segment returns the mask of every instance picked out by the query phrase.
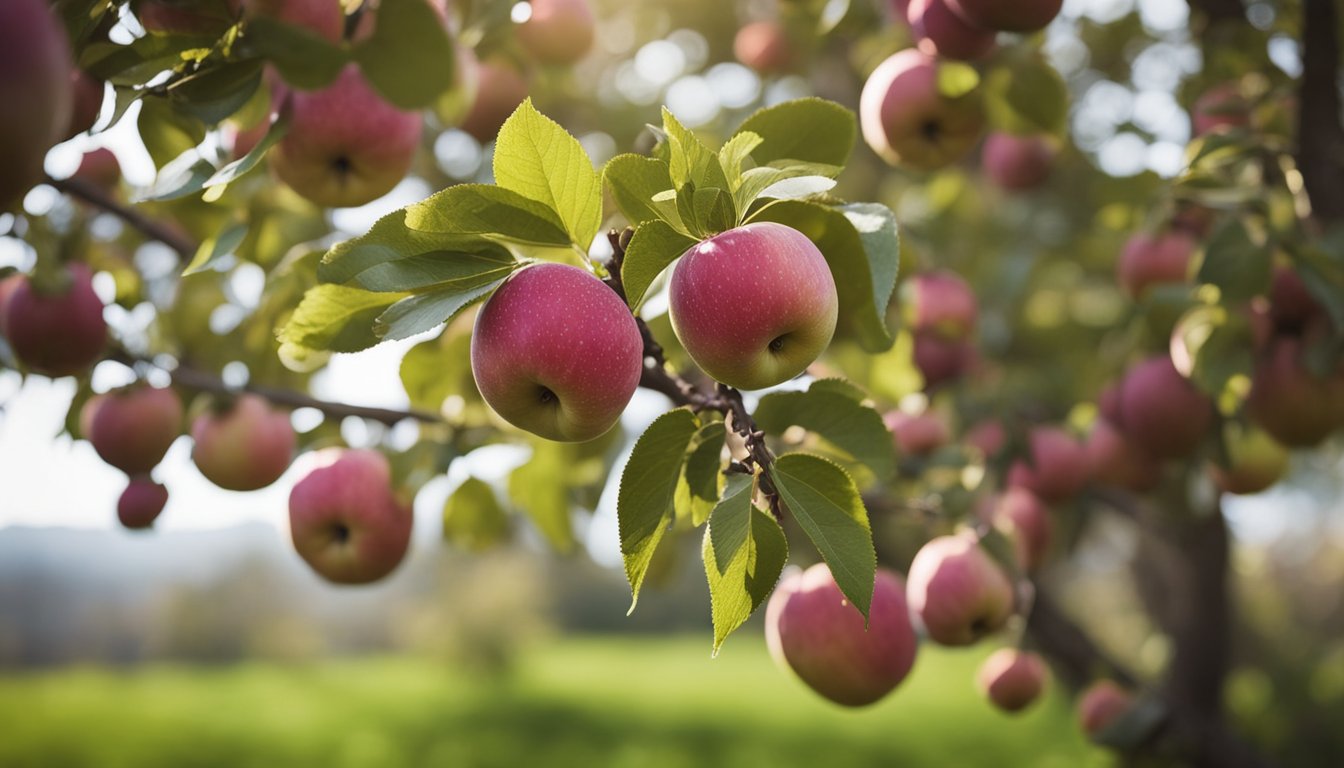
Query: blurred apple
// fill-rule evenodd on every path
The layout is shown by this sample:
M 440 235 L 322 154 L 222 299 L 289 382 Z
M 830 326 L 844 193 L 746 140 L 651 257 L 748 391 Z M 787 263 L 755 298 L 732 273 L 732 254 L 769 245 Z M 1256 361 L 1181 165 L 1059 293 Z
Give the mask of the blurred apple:
M 1153 285 L 1188 282 L 1193 257 L 1198 247 L 1194 240 L 1185 232 L 1173 230 L 1162 234 L 1139 233 L 1132 236 L 1124 246 L 1117 264 L 1117 281 L 1124 292 L 1132 299 L 1140 299 Z
M 585 56 L 592 47 L 595 35 L 595 21 L 588 0 L 530 0 L 531 13 L 527 20 L 516 27 L 516 35 L 523 48 L 540 62 L 552 65 L 571 65 Z
M 112 151 L 104 147 L 100 147 L 84 154 L 74 176 L 106 192 L 113 192 L 119 187 L 122 176 L 121 168 L 116 156 Z
M 792 45 L 782 24 L 774 21 L 758 21 L 746 25 L 740 28 L 735 36 L 733 48 L 735 58 L 745 66 L 763 75 L 779 74 L 787 71 L 793 63 Z
M 973 149 L 984 128 L 984 116 L 978 91 L 972 91 L 953 98 L 944 95 L 939 82 L 940 63 L 935 57 L 915 49 L 907 49 L 894 54 L 879 65 L 868 78 L 862 90 L 859 109 L 863 137 L 872 150 L 888 163 L 922 171 L 936 170 L 961 160 Z
M 1003 648 L 996 651 L 982 664 L 977 675 L 978 687 L 993 705 L 1008 713 L 1020 712 L 1037 700 L 1043 691 L 1048 674 L 1046 665 L 1038 654 L 1011 648 Z
M 971 335 L 976 328 L 978 313 L 978 302 L 969 284 L 960 276 L 949 270 L 938 270 L 914 276 L 901 285 L 902 310 L 910 329 L 917 333 L 932 333 L 947 339 L 964 339 Z
M 5 108 L 0 114 L 0 214 L 14 207 L 43 176 L 43 162 L 48 149 L 65 137 L 70 125 L 73 103 L 72 86 L 73 63 L 65 29 L 44 0 L 3 0 L 0 4 L 0 102 Z
M 1317 376 L 1308 369 L 1303 358 L 1303 343 L 1298 337 L 1278 336 L 1256 362 L 1252 376 L 1252 387 L 1246 402 L 1246 412 L 1251 420 L 1279 442 L 1291 447 L 1310 447 L 1318 444 L 1344 424 L 1344 375 L 1338 372 L 1328 377 Z
M 1049 551 L 1053 535 L 1053 526 L 1047 506 L 1035 493 L 1020 487 L 1009 487 L 992 499 L 989 508 L 988 520 L 1013 542 L 1018 564 L 1026 571 L 1034 571 L 1042 564 Z
M 929 636 L 938 643 L 951 646 L 971 645 L 984 636 L 1001 628 L 1012 614 L 1014 603 L 1013 586 L 999 565 L 982 549 L 974 533 L 964 532 L 959 534 L 937 537 L 925 544 L 915 556 L 909 568 L 907 591 L 910 609 L 920 617 Z
M 145 529 L 151 527 L 166 505 L 169 494 L 166 487 L 154 481 L 147 475 L 137 475 L 130 479 L 127 487 L 120 496 L 117 503 L 117 513 L 119 521 L 125 528 L 133 530 Z
M 527 97 L 529 90 L 528 81 L 515 65 L 500 59 L 485 59 L 478 64 L 478 86 L 475 99 L 459 127 L 482 143 L 493 140 L 504 122 Z
M 1008 485 L 1029 489 L 1044 500 L 1050 502 L 1064 501 L 1076 495 L 1087 483 L 1089 472 L 1088 458 L 1083 445 L 1069 433 L 1057 427 L 1034 427 L 1028 435 L 1029 459 L 1015 462 L 1009 470 Z
M 1104 679 L 1091 684 L 1079 697 L 1077 703 L 1077 711 L 1081 729 L 1090 737 L 1096 737 L 1130 709 L 1133 704 L 1133 695 L 1113 681 Z
M 1212 401 L 1177 371 L 1169 355 L 1163 354 L 1148 359 L 1132 367 L 1122 382 L 1120 394 L 1121 419 L 1120 426 L 1127 438 L 1145 452 L 1156 458 L 1178 458 L 1188 456 L 1198 447 L 1213 425 L 1214 409 Z
M 91 272 L 84 263 L 72 263 L 46 285 L 24 276 L 12 287 L 6 304 L 2 327 L 16 357 L 34 371 L 53 377 L 81 374 L 92 366 L 102 355 L 107 342 L 107 325 L 103 317 L 103 304 L 93 289 Z
M 996 35 L 994 31 L 971 23 L 950 8 L 947 0 L 909 0 L 906 11 L 906 18 L 918 42 L 920 50 L 929 54 L 957 60 L 974 60 L 982 57 L 994 48 Z
M 981 164 L 985 174 L 994 184 L 1006 190 L 1021 191 L 1036 188 L 1043 184 L 1049 177 L 1056 153 L 1055 146 L 1052 141 L 1042 135 L 1018 135 L 1000 132 L 989 134 L 982 149 Z
M 1229 423 L 1224 431 L 1224 443 L 1226 447 L 1228 462 L 1226 466 L 1210 465 L 1210 472 L 1215 482 L 1222 491 L 1235 494 L 1252 494 L 1259 493 L 1275 485 L 1287 472 L 1289 463 L 1289 450 L 1261 429 Z
M 296 446 L 296 437 L 288 412 L 272 408 L 266 399 L 252 393 L 244 393 L 220 410 L 206 412 L 197 417 L 192 424 L 191 433 L 194 442 L 192 459 L 204 476 L 214 484 L 227 490 L 248 491 L 259 489 L 274 483 L 289 466 Z
M 86 437 L 104 461 L 130 475 L 146 474 L 158 465 L 182 429 L 182 403 L 174 389 L 136 384 L 91 398 L 84 404 L 80 422 L 87 424 Z
M 945 422 L 936 412 L 928 411 L 918 414 L 911 414 L 896 409 L 884 415 L 884 422 L 893 435 L 893 443 L 898 455 L 919 456 L 927 456 L 948 443 L 950 438 L 949 430 Z

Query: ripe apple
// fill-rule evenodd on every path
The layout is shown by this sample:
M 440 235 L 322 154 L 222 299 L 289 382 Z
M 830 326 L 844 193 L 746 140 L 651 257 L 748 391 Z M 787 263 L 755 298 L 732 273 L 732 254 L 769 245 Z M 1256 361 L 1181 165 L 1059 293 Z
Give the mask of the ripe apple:
M 71 116 L 63 138 L 67 140 L 92 128 L 96 123 L 101 111 L 105 94 L 105 83 L 94 78 L 82 70 L 76 68 L 71 70 L 71 82 L 72 104 Z
M 80 423 L 88 426 L 84 434 L 104 461 L 130 475 L 146 474 L 158 464 L 181 431 L 182 402 L 173 389 L 139 385 L 132 386 L 93 397 L 84 404 Z
M 914 48 L 895 53 L 879 65 L 865 82 L 860 98 L 860 118 L 863 137 L 873 151 L 889 164 L 905 166 L 920 171 L 931 171 L 959 161 L 971 151 L 983 131 L 985 121 L 979 91 L 972 91 L 952 99 L 941 92 L 939 84 L 939 62 L 935 57 Z
M 96 187 L 107 192 L 114 192 L 119 185 L 122 177 L 121 167 L 115 154 L 105 147 L 100 147 L 85 153 L 73 177 L 83 180 Z
M 907 20 L 918 42 L 919 50 L 944 58 L 969 61 L 980 58 L 994 48 L 996 33 L 992 30 L 972 24 L 950 9 L 947 0 L 910 0 L 907 7 Z
M 919 456 L 928 456 L 949 442 L 949 429 L 944 421 L 936 412 L 928 411 L 918 414 L 911 414 L 898 410 L 893 410 L 885 415 L 884 422 L 893 435 L 893 443 L 898 455 Z
M 1250 107 L 1241 94 L 1237 82 L 1227 82 L 1210 88 L 1197 98 L 1191 108 L 1192 122 L 1192 132 L 1194 136 L 1202 136 L 1220 128 L 1238 128 L 1247 126 L 1250 121 Z
M 554 441 L 577 442 L 590 440 L 607 432 L 616 423 L 636 389 L 643 369 L 643 343 L 633 315 L 616 293 L 584 269 L 553 263 L 538 263 L 513 273 L 489 298 L 477 316 L 470 348 L 471 367 L 480 393 L 493 410 L 512 425 Z
M 837 323 L 838 296 L 828 263 L 812 241 L 795 229 L 774 222 L 757 222 L 723 232 L 688 249 L 675 265 L 669 287 L 669 316 L 676 336 L 695 363 L 713 378 L 735 388 L 751 390 L 774 386 L 803 372 L 829 345 Z
M 917 333 L 932 333 L 947 339 L 965 339 L 975 331 L 978 313 L 978 302 L 969 284 L 957 274 L 948 270 L 937 270 L 932 272 L 916 275 L 901 285 L 902 306 L 910 329 Z
M 788 71 L 793 63 L 792 45 L 783 24 L 773 21 L 757 21 L 741 27 L 736 34 L 733 47 L 735 58 L 745 66 L 763 75 L 779 74 Z
M 1053 535 L 1053 527 L 1048 508 L 1041 498 L 1031 491 L 1020 487 L 1009 487 L 992 500 L 988 515 L 989 521 L 1013 542 L 1018 564 L 1026 571 L 1034 571 L 1041 565 L 1049 551 Z
M 988 657 L 980 668 L 977 677 L 978 686 L 991 703 L 1005 712 L 1014 713 L 1021 711 L 1037 700 L 1043 691 L 1048 673 L 1045 663 L 1038 654 L 1011 648 L 1001 648 Z
M 5 105 L 0 115 L 0 214 L 20 202 L 24 194 L 42 179 L 46 151 L 63 138 L 70 123 L 72 108 L 72 61 L 66 31 L 44 0 L 3 0 L 0 4 L 0 104 Z
M 133 530 L 150 528 L 166 505 L 169 495 L 166 487 L 154 481 L 147 475 L 138 475 L 131 478 L 128 485 L 119 498 L 117 504 L 117 513 L 119 521 L 125 528 Z
M 1122 430 L 1113 423 L 1111 419 L 1104 416 L 1096 420 L 1085 444 L 1085 451 L 1088 462 L 1088 474 L 1092 481 L 1100 485 L 1122 488 L 1137 492 L 1145 492 L 1155 489 L 1161 479 L 1161 464 L 1125 436 Z
M 994 132 L 989 135 L 982 149 L 981 162 L 984 173 L 994 184 L 1006 190 L 1017 191 L 1033 189 L 1044 183 L 1049 176 L 1056 153 L 1055 144 L 1042 135 L 1018 135 L 1000 132 Z
M 3 328 L 16 357 L 34 371 L 53 377 L 80 374 L 93 365 L 102 355 L 107 339 L 107 326 L 103 316 L 103 304 L 94 291 L 90 269 L 82 263 L 71 263 L 65 270 L 60 281 L 65 285 L 54 286 L 51 293 L 24 276 L 6 301 Z
M 1104 679 L 1091 684 L 1080 696 L 1077 703 L 1077 713 L 1082 730 L 1090 737 L 1096 737 L 1129 709 L 1133 703 L 1133 695 L 1113 681 Z
M 271 166 L 279 177 L 298 194 L 319 205 L 329 207 L 361 206 L 386 194 L 404 178 L 410 168 L 421 136 L 422 122 L 419 113 L 400 110 L 384 100 L 368 83 L 356 64 L 347 65 L 336 80 L 321 90 L 311 92 L 293 91 L 288 95 L 292 121 L 288 133 L 270 152 Z
M 1137 233 L 1128 240 L 1117 263 L 1117 281 L 1124 292 L 1132 299 L 1139 299 L 1153 285 L 1169 283 L 1185 283 L 1188 279 L 1191 262 L 1197 248 L 1195 241 L 1185 232 L 1175 230 L 1160 234 Z
M 929 636 L 938 643 L 951 646 L 969 645 L 1003 626 L 1012 614 L 1014 602 L 1013 586 L 1000 566 L 982 549 L 974 533 L 964 532 L 932 539 L 919 550 L 909 568 L 907 591 L 910 609 L 920 617 Z
M 1064 0 L 946 0 L 950 8 L 971 23 L 989 29 L 1011 32 L 1033 32 L 1044 28 L 1058 15 Z
M 131 9 L 147 32 L 159 34 L 200 35 L 220 34 L 235 20 L 242 0 L 132 0 Z
M 527 20 L 516 27 L 516 35 L 523 48 L 541 63 L 553 65 L 571 65 L 584 57 L 592 47 L 595 35 L 595 21 L 588 0 L 530 0 L 531 14 Z
M 1035 427 L 1029 432 L 1028 441 L 1030 460 L 1016 461 L 1009 470 L 1008 481 L 1009 486 L 1026 488 L 1048 502 L 1062 502 L 1074 496 L 1087 484 L 1089 465 L 1087 455 L 1082 444 L 1070 434 L 1062 429 L 1054 427 Z
M 487 59 L 480 62 L 478 72 L 478 86 L 475 99 L 459 127 L 482 143 L 493 140 L 504 122 L 526 98 L 530 87 L 527 78 L 512 64 L 500 59 Z
M 1228 466 L 1210 465 L 1210 472 L 1219 488 L 1225 492 L 1236 494 L 1253 494 L 1262 492 L 1277 483 L 1287 473 L 1289 462 L 1289 450 L 1261 429 L 1250 427 L 1238 427 L 1230 423 L 1224 433 L 1229 462 Z
M 247 392 L 222 409 L 201 414 L 192 424 L 191 433 L 194 443 L 192 459 L 204 476 L 214 484 L 227 490 L 248 491 L 259 489 L 274 483 L 289 466 L 296 446 L 296 437 L 288 412 L 271 408 L 267 399 Z
M 984 419 L 971 427 L 964 436 L 964 442 L 979 451 L 981 455 L 987 459 L 995 456 L 1007 446 L 1007 434 L 1001 422 L 993 419 Z
M 268 17 L 280 22 L 307 30 L 331 42 L 340 42 L 343 36 L 345 20 L 341 0 L 241 0 L 245 15 L 252 17 Z
M 1321 304 L 1308 290 L 1305 283 L 1296 271 L 1289 267 L 1282 266 L 1275 269 L 1269 294 L 1270 316 L 1274 330 L 1283 333 L 1296 333 L 1305 329 L 1314 319 L 1323 315 L 1325 311 Z
M 1156 458 L 1180 458 L 1192 454 L 1209 431 L 1214 421 L 1214 408 L 1211 400 L 1178 372 L 1169 355 L 1163 354 L 1151 358 L 1133 367 L 1126 375 L 1121 385 L 1120 400 L 1122 420 L 1119 424 L 1126 437 L 1145 452 Z
M 338 584 L 364 584 L 379 580 L 392 572 L 404 558 L 410 542 L 413 520 L 412 506 L 400 500 L 392 487 L 390 465 L 382 453 L 365 449 L 326 449 L 319 458 L 320 464 L 294 485 L 289 498 L 289 519 L 292 539 L 297 552 L 321 577 Z
M 907 607 L 904 583 L 900 576 L 883 568 L 877 571 L 867 628 L 862 615 L 845 597 L 825 563 L 817 563 L 806 570 L 786 576 L 776 588 L 768 604 L 765 618 L 767 643 L 778 665 L 791 669 L 816 692 L 839 705 L 857 707 L 872 704 L 891 692 L 910 673 L 917 651 L 917 641 Z
M 1329 378 L 1318 377 L 1309 370 L 1302 359 L 1302 341 L 1297 337 L 1279 336 L 1272 341 L 1267 351 L 1260 356 L 1253 370 L 1251 391 L 1246 402 L 1246 413 L 1252 421 L 1281 443 L 1294 447 L 1310 447 L 1318 444 L 1344 423 L 1341 406 L 1344 402 L 1344 381 L 1339 373 Z
M 966 341 L 947 339 L 935 333 L 921 332 L 914 335 L 913 362 L 924 378 L 926 390 L 931 390 L 957 379 L 969 371 L 976 362 L 975 348 Z

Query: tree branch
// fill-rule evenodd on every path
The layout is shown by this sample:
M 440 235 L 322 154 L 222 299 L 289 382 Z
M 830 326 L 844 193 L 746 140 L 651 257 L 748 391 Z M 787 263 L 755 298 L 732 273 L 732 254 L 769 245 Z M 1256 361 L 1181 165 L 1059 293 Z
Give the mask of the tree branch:
M 1338 78 L 1340 54 L 1336 0 L 1304 0 L 1303 37 L 1303 74 L 1298 94 L 1298 154 L 1296 159 L 1315 216 L 1326 221 L 1344 221 L 1344 126 L 1340 121 L 1341 105 Z
M 115 216 L 147 236 L 164 244 L 176 252 L 183 261 L 190 261 L 198 249 L 198 245 L 180 233 L 133 208 L 116 201 L 97 185 L 76 177 L 60 180 L 47 177 L 45 183 L 62 192 Z

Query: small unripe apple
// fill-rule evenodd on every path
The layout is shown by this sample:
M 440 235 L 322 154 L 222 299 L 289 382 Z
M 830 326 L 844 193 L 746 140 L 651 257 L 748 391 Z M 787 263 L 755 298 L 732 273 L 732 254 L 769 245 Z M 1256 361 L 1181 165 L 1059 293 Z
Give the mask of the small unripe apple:
M 116 156 L 108 148 L 100 147 L 84 154 L 74 176 L 108 192 L 116 190 L 120 183 L 122 176 L 121 168 Z
M 268 153 L 274 172 L 298 194 L 319 205 L 329 207 L 347 207 L 363 205 L 385 195 L 405 177 L 412 163 L 423 130 L 420 113 L 400 110 L 383 99 L 366 80 L 356 64 L 347 65 L 334 82 L 319 91 L 290 93 L 291 124 L 287 135 Z
M 669 315 L 676 336 L 695 363 L 712 378 L 738 389 L 754 390 L 776 385 L 803 372 L 830 344 L 838 318 L 838 296 L 828 262 L 814 244 L 798 230 L 772 222 L 757 222 L 723 232 L 690 248 L 677 261 L 669 285 Z
M 130 475 L 146 474 L 158 464 L 181 431 L 182 403 L 174 389 L 138 385 L 94 396 L 84 404 L 80 424 L 87 423 L 86 437 L 104 461 Z
M 166 505 L 169 495 L 166 487 L 154 481 L 147 475 L 138 475 L 131 478 L 128 485 L 119 498 L 117 504 L 117 514 L 120 522 L 126 529 L 137 530 L 150 528 Z
M 460 125 L 461 129 L 483 143 L 493 140 L 504 122 L 526 98 L 530 87 L 527 79 L 513 64 L 497 59 L 485 59 L 478 64 L 478 86 L 475 99 Z
M 1047 506 L 1035 493 L 1020 487 L 1009 487 L 991 501 L 989 520 L 992 524 L 1013 541 L 1017 561 L 1023 570 L 1034 571 L 1042 564 L 1048 554 L 1053 536 L 1053 526 Z
M 1089 466 L 1086 452 L 1082 444 L 1069 433 L 1056 427 L 1036 427 L 1031 430 L 1028 437 L 1030 461 L 1023 460 L 1014 463 L 1009 471 L 1008 480 L 1009 485 L 1028 489 L 1048 502 L 1064 501 L 1076 495 L 1087 483 Z
M 932 333 L 947 339 L 965 339 L 975 331 L 978 314 L 978 302 L 973 291 L 967 282 L 957 274 L 948 270 L 939 270 L 912 277 L 901 286 L 901 294 L 903 311 L 911 330 L 916 333 Z
M 1229 462 L 1227 466 L 1210 465 L 1211 474 L 1220 489 L 1232 494 L 1253 494 L 1262 492 L 1277 483 L 1287 473 L 1289 462 L 1289 450 L 1261 429 L 1250 427 L 1237 428 L 1231 425 L 1224 433 Z
M 1247 126 L 1250 121 L 1250 107 L 1241 94 L 1237 83 L 1229 82 L 1212 87 L 1197 98 L 1191 108 L 1192 122 L 1192 132 L 1194 136 L 1201 136 L 1221 128 L 1238 128 Z
M 1121 390 L 1122 421 L 1119 425 L 1127 438 L 1148 454 L 1158 459 L 1185 457 L 1194 452 L 1211 428 L 1214 417 L 1214 408 L 1211 400 L 1177 371 L 1169 355 L 1164 354 L 1149 359 L 1133 367 L 1125 376 Z
M 72 112 L 64 137 L 66 140 L 93 128 L 101 112 L 105 94 L 105 83 L 76 68 L 71 70 Z
M 208 35 L 222 33 L 236 18 L 242 0 L 139 0 L 132 0 L 131 9 L 146 31 L 157 34 Z
M 1059 14 L 1064 0 L 946 0 L 950 7 L 970 23 L 989 29 L 1011 32 L 1033 32 L 1044 28 Z
M 733 48 L 735 58 L 745 66 L 763 75 L 779 74 L 788 70 L 793 63 L 792 45 L 783 24 L 773 21 L 758 21 L 746 25 L 739 29 L 735 37 Z
M 989 134 L 982 149 L 981 162 L 985 175 L 994 183 L 1005 190 L 1018 191 L 1033 189 L 1044 183 L 1049 177 L 1056 153 L 1055 146 L 1051 140 L 1039 135 L 1018 135 L 1000 132 Z
M 911 414 L 898 410 L 893 410 L 884 416 L 884 422 L 893 435 L 893 443 L 898 455 L 919 456 L 927 456 L 947 444 L 950 438 L 949 430 L 945 422 L 936 412 L 928 411 L 918 414 Z
M 1276 338 L 1257 361 L 1253 370 L 1251 391 L 1246 402 L 1246 412 L 1252 421 L 1281 443 L 1294 447 L 1310 447 L 1318 444 L 1344 423 L 1341 406 L 1344 402 L 1344 381 L 1338 373 L 1328 378 L 1319 377 L 1309 370 L 1302 358 L 1302 343 L 1297 337 L 1281 336 Z
M 387 460 L 381 453 L 371 450 L 328 449 L 323 459 L 327 462 L 314 469 L 294 485 L 289 498 L 289 520 L 292 539 L 297 552 L 321 577 L 338 584 L 365 584 L 384 578 L 402 562 L 409 546 L 413 522 L 412 507 L 398 498 L 391 484 L 391 471 Z
M 984 661 L 977 675 L 978 687 L 993 705 L 1008 713 L 1020 712 L 1037 700 L 1043 692 L 1048 674 L 1046 665 L 1038 654 L 1011 648 L 1003 648 L 996 651 Z
M 20 203 L 25 193 L 42 179 L 44 158 L 48 150 L 64 137 L 70 123 L 72 108 L 72 58 L 65 29 L 45 0 L 3 0 L 0 4 L 0 104 L 4 105 L 0 115 L 0 214 Z
M 31 369 L 48 376 L 57 377 L 83 373 L 101 357 L 107 341 L 107 326 L 103 316 L 103 304 L 92 288 L 92 273 L 83 263 L 73 263 L 66 268 L 62 286 L 55 286 L 55 293 L 44 293 L 26 276 L 13 288 L 5 307 L 4 330 L 14 354 Z
M 470 348 L 471 366 L 479 392 L 494 411 L 515 426 L 551 440 L 571 442 L 587 441 L 602 435 L 617 422 L 636 389 L 643 370 L 643 343 L 632 313 L 616 293 L 584 269 L 553 263 L 538 263 L 515 272 L 489 298 L 477 316 Z
M 863 137 L 872 150 L 888 163 L 923 171 L 936 170 L 961 160 L 973 149 L 983 130 L 985 120 L 979 92 L 975 90 L 951 99 L 940 91 L 938 59 L 916 49 L 907 49 L 894 54 L 879 65 L 865 82 L 860 99 L 860 119 Z
M 595 35 L 595 21 L 588 0 L 530 0 L 531 14 L 526 21 L 516 27 L 516 35 L 523 48 L 540 62 L 553 65 L 570 65 L 583 58 L 592 47 Z
M 1158 284 L 1183 283 L 1188 281 L 1191 262 L 1197 248 L 1195 241 L 1182 231 L 1171 231 L 1162 234 L 1140 233 L 1133 235 L 1124 246 L 1117 264 L 1117 281 L 1129 298 L 1140 299 L 1150 287 Z
M 1133 694 L 1107 678 L 1092 684 L 1080 695 L 1077 704 L 1078 719 L 1082 730 L 1090 737 L 1095 737 L 1128 711 L 1133 704 Z
M 790 669 L 817 693 L 838 704 L 854 707 L 869 705 L 889 694 L 909 673 L 916 657 L 917 641 L 907 607 L 904 584 L 900 576 L 885 569 L 877 570 L 867 628 L 861 613 L 848 601 L 825 564 L 820 563 L 786 577 L 777 586 L 766 608 L 766 641 L 777 664 Z
M 980 58 L 994 48 L 996 33 L 992 30 L 972 24 L 949 8 L 948 0 L 910 0 L 907 7 L 907 20 L 917 40 L 920 49 L 926 53 L 952 59 L 969 61 Z
M 203 413 L 194 420 L 190 431 L 194 442 L 192 459 L 204 476 L 214 484 L 227 490 L 250 491 L 270 485 L 282 475 L 292 460 L 296 444 L 296 437 L 288 412 L 272 408 L 266 399 L 248 392 L 240 396 L 223 410 Z
M 1161 466 L 1159 462 L 1126 437 L 1122 430 L 1104 416 L 1096 420 L 1085 444 L 1090 479 L 1099 485 L 1115 487 L 1141 492 L 1153 490 L 1161 481 Z
M 913 362 L 924 378 L 926 390 L 931 390 L 960 378 L 974 366 L 976 359 L 975 349 L 968 341 L 947 339 L 935 333 L 923 332 L 914 334 Z
M 345 20 L 341 0 L 243 0 L 242 4 L 246 17 L 268 17 L 288 25 L 304 29 L 331 42 L 340 42 L 343 36 Z
M 911 610 L 920 617 L 929 636 L 938 643 L 951 646 L 970 645 L 1004 625 L 1012 613 L 1014 602 L 1013 586 L 1000 566 L 981 548 L 975 535 L 968 532 L 934 538 L 919 550 L 909 567 L 907 593 Z

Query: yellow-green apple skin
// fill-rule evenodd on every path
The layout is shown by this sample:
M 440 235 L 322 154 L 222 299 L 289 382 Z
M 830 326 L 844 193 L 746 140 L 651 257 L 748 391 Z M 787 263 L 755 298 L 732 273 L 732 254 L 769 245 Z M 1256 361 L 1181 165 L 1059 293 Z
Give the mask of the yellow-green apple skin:
M 107 325 L 103 316 L 104 305 L 94 291 L 90 269 L 82 263 L 73 263 L 66 268 L 62 282 L 46 292 L 27 277 L 22 278 L 12 290 L 5 304 L 2 327 L 16 357 L 33 371 L 52 377 L 82 374 L 101 357 L 107 342 Z
M 887 163 L 922 171 L 936 170 L 961 160 L 974 148 L 984 130 L 985 120 L 979 92 L 973 91 L 954 98 L 947 97 L 939 89 L 939 59 L 916 49 L 907 49 L 896 53 L 881 63 L 867 79 L 861 93 L 859 113 L 863 137 L 872 150 Z
M 553 263 L 540 263 L 523 268 L 509 277 L 488 299 L 477 316 L 470 348 L 471 367 L 480 394 L 497 414 L 515 426 L 549 440 L 569 442 L 589 441 L 607 432 L 617 422 L 638 385 L 643 367 L 643 342 L 631 311 L 614 291 L 590 273 L 577 267 Z
M 73 105 L 72 78 L 73 65 L 66 31 L 44 0 L 3 0 L 0 4 L 0 112 L 0 212 L 8 211 L 20 202 L 24 194 L 42 179 L 44 158 L 48 150 L 64 137 L 70 123 Z
M 166 487 L 154 481 L 147 475 L 137 475 L 130 479 L 128 485 L 119 498 L 117 504 L 117 514 L 120 523 L 127 529 L 138 530 L 151 527 L 166 505 L 169 495 Z
M 1127 437 L 1148 454 L 1160 459 L 1185 457 L 1193 453 L 1213 426 L 1215 413 L 1213 403 L 1177 370 L 1169 355 L 1162 354 L 1148 359 L 1131 368 L 1120 385 L 1120 426 Z
M 918 551 L 909 568 L 907 587 L 908 600 L 912 612 L 920 617 L 929 637 L 939 644 L 950 646 L 971 645 L 985 635 L 1001 628 L 1012 614 L 1014 599 L 1013 586 L 1001 567 L 981 548 L 974 534 L 967 532 L 933 538 Z
M 1228 464 L 1224 466 L 1217 464 L 1210 465 L 1210 472 L 1218 487 L 1225 492 L 1236 494 L 1256 494 L 1268 489 L 1281 480 L 1288 470 L 1290 455 L 1288 449 L 1263 430 L 1250 426 L 1235 428 L 1229 426 L 1225 433 Z
M 288 133 L 269 153 L 271 166 L 279 178 L 304 198 L 324 207 L 349 207 L 362 205 L 384 196 L 405 177 L 412 164 L 423 129 L 420 113 L 400 110 L 383 99 L 364 78 L 357 65 L 351 64 L 329 86 L 313 92 L 293 91 L 288 98 L 291 121 Z
M 1008 486 L 1027 488 L 1048 502 L 1061 502 L 1074 496 L 1088 483 L 1090 466 L 1084 446 L 1066 431 L 1055 427 L 1034 427 L 1028 435 L 1029 460 L 1016 461 L 1009 469 Z
M 377 451 L 364 449 L 328 449 L 318 459 L 322 463 L 295 484 L 289 498 L 289 518 L 292 541 L 299 555 L 317 573 L 332 583 L 349 585 L 370 583 L 386 577 L 402 562 L 409 546 L 413 523 L 412 507 L 398 498 L 391 484 L 391 471 L 387 458 Z
M 592 10 L 587 0 L 530 0 L 531 14 L 528 20 L 517 26 L 516 35 L 523 48 L 540 62 L 552 65 L 570 65 L 584 57 L 592 47 L 595 35 L 595 22 Z
M 1039 187 L 1049 178 L 1056 153 L 1055 145 L 1050 139 L 1039 135 L 1018 135 L 996 131 L 988 136 L 982 149 L 981 163 L 984 173 L 996 186 L 1009 191 L 1023 191 Z
M 182 401 L 173 389 L 139 385 L 133 386 L 95 396 L 86 402 L 81 413 L 81 424 L 87 424 L 86 437 L 104 461 L 130 475 L 146 474 L 158 464 L 181 431 L 182 423 Z
M 907 20 L 916 38 L 920 49 L 928 53 L 950 59 L 969 61 L 983 57 L 994 48 L 996 36 L 994 31 L 973 25 L 950 9 L 946 0 L 911 0 L 907 7 Z
M 1030 32 L 1043 29 L 1059 14 L 1064 0 L 945 0 L 949 7 L 968 22 L 986 29 L 1013 32 Z
M 1084 733 L 1090 737 L 1097 736 L 1132 707 L 1134 695 L 1111 680 L 1103 679 L 1092 684 L 1080 694 L 1076 705 L 1079 724 Z
M 248 393 L 240 396 L 223 411 L 203 413 L 194 420 L 190 431 L 194 442 L 192 458 L 202 475 L 219 487 L 235 491 L 252 491 L 271 485 L 284 473 L 292 460 L 296 445 L 296 437 L 288 412 L 272 408 L 267 400 L 255 394 Z
M 1025 709 L 1038 699 L 1044 690 L 1048 674 L 1046 665 L 1038 654 L 1013 648 L 1001 648 L 993 653 L 984 661 L 977 674 L 977 683 L 980 690 L 994 706 L 1007 713 L 1016 713 Z
M 707 375 L 734 388 L 754 390 L 776 385 L 803 372 L 830 344 L 838 318 L 838 299 L 834 279 L 824 256 L 803 233 L 779 223 L 759 222 L 731 229 L 691 247 L 676 262 L 669 287 L 670 318 L 675 334 L 691 358 Z
M 918 643 L 907 608 L 904 582 L 900 576 L 883 568 L 877 571 L 867 628 L 861 613 L 850 603 L 823 562 L 787 576 L 777 586 L 766 608 L 766 638 L 771 654 L 781 667 L 792 670 L 800 679 L 820 695 L 842 706 L 857 707 L 869 705 L 885 697 L 906 678 L 915 660 Z
M 1196 242 L 1186 233 L 1173 230 L 1165 233 L 1137 233 L 1129 239 L 1123 249 L 1117 262 L 1117 281 L 1124 292 L 1130 297 L 1136 299 L 1141 298 L 1153 285 L 1188 282 L 1191 262 L 1198 247 Z

